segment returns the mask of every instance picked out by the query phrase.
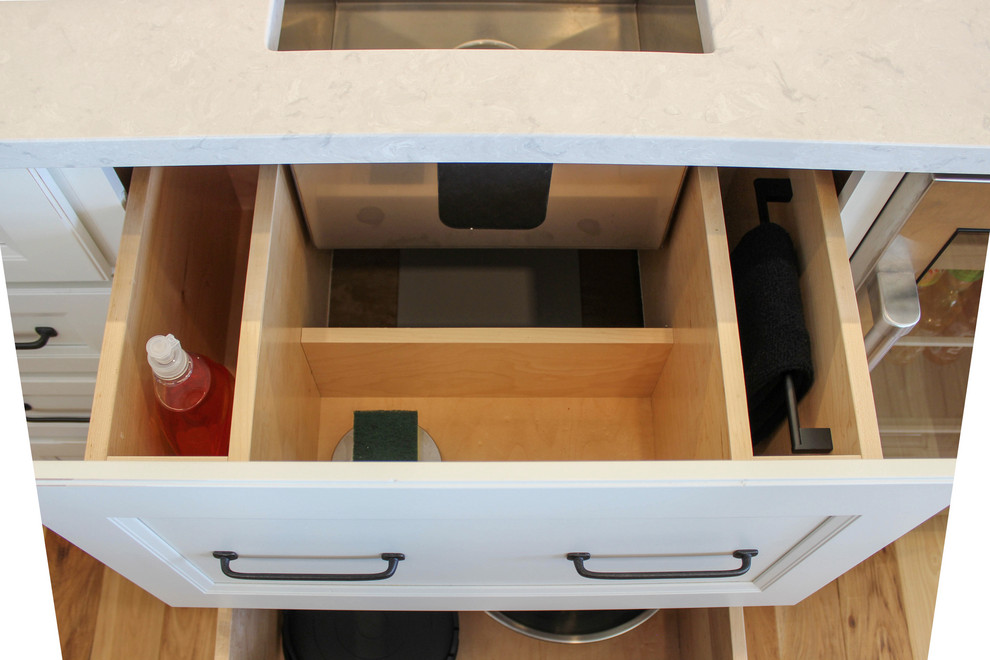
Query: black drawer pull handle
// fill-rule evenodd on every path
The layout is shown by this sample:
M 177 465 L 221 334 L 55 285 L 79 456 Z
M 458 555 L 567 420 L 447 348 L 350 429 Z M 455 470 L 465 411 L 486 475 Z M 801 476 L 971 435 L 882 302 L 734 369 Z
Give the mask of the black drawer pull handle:
M 15 346 L 16 350 L 36 350 L 42 348 L 47 345 L 49 339 L 58 336 L 58 332 L 54 328 L 45 326 L 39 326 L 34 329 L 38 336 L 35 340 L 27 342 L 15 342 Z
M 230 568 L 230 562 L 238 558 L 238 553 L 230 551 L 214 551 L 212 555 L 220 561 L 220 567 L 223 574 L 231 578 L 251 580 L 304 581 L 370 581 L 387 579 L 394 575 L 398 562 L 405 559 L 405 555 L 401 553 L 384 553 L 380 555 L 381 559 L 388 562 L 387 566 L 381 573 L 365 574 L 326 574 L 244 573 L 235 571 Z
M 567 559 L 573 562 L 576 570 L 582 577 L 597 579 L 611 579 L 615 580 L 634 579 L 692 579 L 727 578 L 740 576 L 748 572 L 751 566 L 752 557 L 757 555 L 758 551 L 754 549 L 741 549 L 732 553 L 733 557 L 741 560 L 740 568 L 727 570 L 676 571 L 662 572 L 601 572 L 591 571 L 585 568 L 584 562 L 592 557 L 589 553 L 570 553 L 566 555 Z
M 90 423 L 90 416 L 54 416 L 36 417 L 26 416 L 26 421 L 32 423 Z M 31 412 L 33 408 L 29 403 L 24 403 L 24 408 L 26 412 Z
M 35 417 L 27 416 L 26 421 L 30 423 L 90 423 L 91 419 L 87 416 L 59 416 Z

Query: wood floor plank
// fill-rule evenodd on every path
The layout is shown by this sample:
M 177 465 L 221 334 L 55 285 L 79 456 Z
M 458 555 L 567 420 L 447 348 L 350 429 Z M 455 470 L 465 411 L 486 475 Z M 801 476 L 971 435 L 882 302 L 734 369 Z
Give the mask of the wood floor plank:
M 734 628 L 743 626 L 740 608 L 697 608 L 678 610 L 678 633 L 680 644 L 680 658 L 695 660 L 748 660 L 745 639 L 734 639 L 737 632 Z
M 849 660 L 843 640 L 842 631 L 842 622 L 839 616 L 839 597 L 837 585 L 833 582 L 795 606 L 782 608 L 777 611 L 778 627 L 782 632 L 780 640 L 781 656 L 782 660 L 794 658 L 817 658 L 835 660 Z
M 944 513 L 934 517 L 909 534 L 895 542 L 903 604 L 914 660 L 927 660 L 937 591 L 948 514 Z
M 214 660 L 283 660 L 280 632 L 280 613 L 276 610 L 244 609 L 218 609 L 217 614 L 216 643 Z
M 91 660 L 159 660 L 166 605 L 110 569 L 105 567 L 99 599 L 99 610 Z
M 159 660 L 212 660 L 215 654 L 217 621 L 217 610 L 209 608 L 181 608 L 165 607 L 159 656 Z
M 47 528 L 44 533 L 58 629 L 63 660 L 89 660 L 92 651 L 100 602 L 92 595 L 101 592 L 104 565 Z
M 749 653 L 749 660 L 783 660 L 780 653 L 780 639 L 777 624 L 777 607 L 751 607 L 744 610 L 747 646 Z
M 789 607 L 775 607 L 780 660 L 802 659 L 841 660 L 854 660 L 847 655 L 847 647 L 844 641 L 844 623 L 841 617 L 839 593 L 837 582 L 832 582 L 796 605 Z
M 849 660 L 902 660 L 913 657 L 902 598 L 897 555 L 894 546 L 888 546 L 842 576 L 837 581 L 840 605 L 841 619 L 845 624 L 844 637 L 846 656 Z
M 171 608 L 130 582 L 63 538 L 46 529 L 45 538 L 63 660 L 210 660 L 214 658 L 217 621 L 217 610 L 206 608 Z
M 935 599 L 947 518 L 944 511 L 795 607 L 744 608 L 749 660 L 787 660 L 791 658 L 863 660 L 894 658 L 898 660 L 926 660 L 931 633 Z
M 712 609 L 686 609 L 678 612 L 678 633 L 681 657 L 696 660 L 724 660 L 716 654 L 712 637 L 713 630 L 712 615 Z

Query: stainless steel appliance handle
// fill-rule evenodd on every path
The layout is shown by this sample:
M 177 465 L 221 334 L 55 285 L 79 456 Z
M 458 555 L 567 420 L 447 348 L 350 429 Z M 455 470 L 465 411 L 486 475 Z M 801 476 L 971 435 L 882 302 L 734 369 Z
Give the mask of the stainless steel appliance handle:
M 920 302 L 913 268 L 905 239 L 897 236 L 890 244 L 879 260 L 873 275 L 866 283 L 872 310 L 873 325 L 864 338 L 869 368 L 871 372 L 899 339 L 911 331 L 921 318 Z
M 934 181 L 934 175 L 926 173 L 908 173 L 901 181 L 852 255 L 850 262 L 855 289 L 858 293 L 871 280 L 880 261 Z
M 858 293 L 873 276 L 874 270 L 894 240 L 899 234 L 921 201 L 935 182 L 946 182 L 990 184 L 990 177 L 983 175 L 966 175 L 919 173 L 908 173 L 903 177 L 862 240 L 853 252 L 850 263 L 855 288 Z

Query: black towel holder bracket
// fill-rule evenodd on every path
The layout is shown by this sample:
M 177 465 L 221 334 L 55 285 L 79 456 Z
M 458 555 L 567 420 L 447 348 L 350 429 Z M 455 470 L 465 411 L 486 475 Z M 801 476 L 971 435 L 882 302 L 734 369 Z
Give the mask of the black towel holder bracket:
M 797 407 L 797 392 L 792 375 L 788 372 L 784 377 L 784 386 L 787 410 L 787 419 L 791 442 L 792 453 L 801 454 L 816 454 L 829 453 L 834 449 L 830 428 L 801 428 Z M 769 209 L 769 202 L 788 203 L 792 200 L 793 192 L 790 180 L 785 178 L 759 178 L 754 180 L 754 184 L 760 223 L 765 224 L 770 222 Z

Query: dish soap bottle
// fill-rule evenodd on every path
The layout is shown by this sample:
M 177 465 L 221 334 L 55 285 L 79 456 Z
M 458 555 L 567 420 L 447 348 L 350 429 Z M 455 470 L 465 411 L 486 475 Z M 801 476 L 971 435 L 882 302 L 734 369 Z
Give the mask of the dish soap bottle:
M 157 335 L 148 340 L 146 347 L 148 360 L 154 375 L 154 384 L 160 427 L 167 442 L 176 454 L 184 456 L 226 456 L 228 452 L 233 392 L 233 377 L 225 367 L 204 356 L 186 352 L 175 337 L 170 334 L 165 336 Z

